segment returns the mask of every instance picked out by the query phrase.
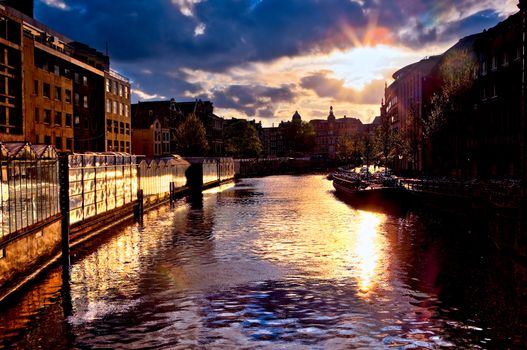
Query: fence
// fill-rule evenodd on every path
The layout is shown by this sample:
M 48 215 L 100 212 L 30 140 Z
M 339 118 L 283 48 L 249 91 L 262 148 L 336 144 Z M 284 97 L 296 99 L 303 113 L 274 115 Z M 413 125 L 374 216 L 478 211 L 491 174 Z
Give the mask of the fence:
M 0 143 L 0 166 L 1 170 L 0 193 L 0 238 L 4 238 L 11 234 L 55 216 L 60 213 L 58 198 L 58 159 L 56 151 L 52 146 L 40 145 L 31 145 L 27 143 Z
M 143 194 L 145 197 L 168 193 L 170 188 L 170 183 L 173 182 L 176 188 L 180 188 L 185 187 L 187 182 L 186 175 L 186 171 L 190 165 L 188 162 L 176 156 L 175 157 L 148 161 L 144 160 L 140 162 L 138 169 L 139 169 L 140 188 L 143 190 Z
M 132 155 L 120 153 L 99 153 L 95 154 L 74 154 L 69 156 L 69 172 L 70 222 L 72 224 L 123 206 L 136 200 L 137 196 L 138 177 L 137 166 L 137 157 Z

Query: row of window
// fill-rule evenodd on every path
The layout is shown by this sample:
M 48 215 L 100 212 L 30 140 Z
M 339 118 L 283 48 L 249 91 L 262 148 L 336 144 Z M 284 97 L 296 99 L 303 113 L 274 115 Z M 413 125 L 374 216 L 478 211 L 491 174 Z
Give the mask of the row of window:
M 107 99 L 106 102 L 106 113 L 113 113 L 113 114 L 122 116 L 129 117 L 129 113 L 130 113 L 128 104 L 124 104 L 120 102 Z
M 46 61 L 40 63 L 36 63 L 37 67 L 38 67 L 46 71 L 55 75 L 64 77 L 68 79 L 72 79 L 72 74 L 69 68 L 62 67 L 56 64 L 51 64 Z M 84 75 L 80 75 L 77 71 L 73 75 L 74 82 L 77 84 L 81 84 L 84 86 L 88 86 L 88 77 Z
M 129 135 L 130 135 L 130 125 L 131 124 L 122 122 L 114 121 L 107 119 L 107 132 L 112 132 L 116 134 Z
M 65 140 L 64 141 L 62 137 L 56 136 L 53 141 L 53 136 L 48 135 L 42 136 L 42 135 L 38 138 L 40 138 L 39 142 L 48 145 L 55 145 L 57 149 L 62 150 L 67 150 L 72 151 L 73 149 L 73 139 L 71 138 L 65 138 Z
M 125 99 L 129 99 L 129 96 L 130 92 L 129 87 L 118 82 L 117 81 L 106 78 L 105 80 L 106 92 L 111 93 L 112 93 L 117 96 L 124 97 Z
M 34 95 L 39 96 L 41 93 L 43 97 L 50 99 L 52 98 L 51 94 L 52 88 L 50 84 L 45 82 L 41 84 L 38 80 L 34 80 L 34 87 L 33 91 Z M 58 101 L 63 101 L 67 103 L 71 103 L 72 99 L 72 91 L 68 89 L 64 89 L 64 94 L 62 88 L 58 86 L 54 86 L 54 93 L 53 98 Z M 42 91 L 40 91 L 40 87 L 42 84 Z
M 491 71 L 496 71 L 499 65 L 506 67 L 509 65 L 509 52 L 505 52 L 501 55 L 500 59 L 498 55 L 493 55 L 490 60 L 490 67 Z M 488 74 L 487 60 L 483 59 L 481 63 L 481 75 L 485 76 L 484 75 Z M 514 56 L 514 60 L 519 60 L 521 57 L 521 47 L 517 47 L 516 52 Z M 478 67 L 474 67 L 474 77 L 477 77 L 478 72 L 477 71 Z
M 128 141 L 108 140 L 107 141 L 107 151 L 119 152 L 123 152 L 130 153 L 131 149 L 130 148 L 130 142 Z
M 54 111 L 54 117 L 52 120 L 52 111 L 48 109 L 44 109 L 41 116 L 41 111 L 37 106 L 35 109 L 35 122 L 44 124 L 49 125 L 53 125 L 61 127 L 63 126 L 68 127 L 72 127 L 72 114 L 65 113 L 63 119 L 63 113 L 59 111 Z M 76 120 L 79 118 L 77 116 Z

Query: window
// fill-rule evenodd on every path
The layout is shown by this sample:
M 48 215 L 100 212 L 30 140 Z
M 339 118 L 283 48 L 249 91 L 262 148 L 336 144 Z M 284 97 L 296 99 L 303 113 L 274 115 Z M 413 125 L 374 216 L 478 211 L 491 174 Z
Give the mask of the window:
M 84 86 L 88 86 L 88 78 L 87 76 L 83 76 L 83 84 Z
M 65 92 L 65 102 L 71 104 L 71 97 L 72 93 L 71 90 L 66 89 Z
M 58 76 L 60 76 L 60 67 L 58 65 L 54 65 L 54 74 Z
M 486 100 L 487 98 L 487 92 L 485 87 L 483 87 L 482 90 L 482 100 Z
M 120 134 L 124 134 L 123 135 L 125 134 L 124 127 L 124 123 L 122 122 L 120 122 Z
M 126 143 L 126 147 L 125 151 L 126 153 L 130 153 L 131 152 L 130 147 L 130 143 L 128 140 Z
M 84 108 L 88 108 L 89 107 L 88 102 L 88 96 L 83 96 L 83 106 Z
M 78 84 L 79 82 L 79 73 L 74 73 L 74 82 Z
M 129 88 L 130 87 L 126 86 L 124 88 L 124 95 L 125 99 L 128 99 L 129 97 Z
M 79 106 L 80 102 L 80 95 L 77 93 L 75 93 L 74 100 L 76 106 Z
M 107 77 L 105 80 L 105 86 L 106 92 L 111 92 L 111 83 L 109 79 Z
M 36 124 L 37 123 L 41 122 L 40 121 L 40 112 L 38 107 L 36 107 L 34 111 L 35 116 L 34 116 Z
M 55 99 L 59 101 L 63 100 L 62 99 L 62 89 L 59 87 L 55 87 Z
M 67 68 L 65 68 L 64 71 L 64 76 L 69 79 L 71 79 L 71 73 L 69 69 Z
M 56 144 L 57 149 L 60 149 L 58 150 L 62 149 L 62 138 L 57 136 L 55 140 L 56 140 L 55 144 Z
M 73 147 L 73 142 L 72 138 L 67 138 L 66 141 L 66 149 L 69 150 L 73 150 L 72 145 Z
M 118 85 L 119 96 L 122 97 L 123 95 L 123 85 L 121 84 Z
M 39 94 L 39 82 L 38 80 L 34 80 L 34 89 L 33 91 L 34 95 L 38 96 Z
M 75 125 L 79 125 L 80 123 L 80 118 L 79 116 L 75 116 L 75 120 L 74 121 Z
M 124 112 L 124 110 L 123 103 L 119 103 L 119 115 L 120 115 L 122 116 Z
M 50 84 L 46 83 L 44 83 L 43 86 L 43 96 L 47 98 L 50 98 Z
M 120 141 L 120 151 L 123 152 L 125 151 L 125 146 L 124 141 Z
M 149 117 L 152 117 L 154 113 L 153 114 L 153 110 L 149 110 L 148 113 Z
M 497 70 L 497 58 L 498 57 L 494 56 L 492 58 L 492 69 L 493 71 Z
M 118 93 L 117 88 L 117 83 L 116 81 L 112 81 L 112 91 L 115 95 L 116 94 Z
M 46 124 L 51 124 L 51 110 L 47 109 L 45 109 L 44 112 L 44 116 L 43 123 Z
M 112 109 L 111 99 L 110 101 L 110 99 L 106 99 L 106 113 L 111 113 Z
M 483 76 L 487 74 L 487 66 L 486 61 L 483 61 L 481 67 L 481 73 Z
M 118 106 L 116 101 L 113 101 L 113 106 L 112 110 L 113 114 L 117 114 L 118 112 Z
M 55 112 L 55 116 L 54 123 L 56 126 L 62 126 L 62 113 L 60 112 Z
M 107 127 L 107 132 L 111 132 L 110 133 L 112 132 L 112 128 L 113 124 L 112 120 L 107 119 L 107 123 L 106 121 Z
M 47 135 L 45 136 L 44 137 L 44 144 L 49 145 L 51 145 L 51 136 Z
M 107 140 L 107 151 L 112 151 L 113 149 L 113 144 L 112 140 Z
M 116 151 L 116 153 L 119 149 L 119 141 L 115 140 L 114 143 L 114 151 Z
M 68 127 L 72 127 L 72 114 L 66 113 L 65 120 L 65 126 Z
M 118 132 L 119 127 L 119 123 L 117 121 L 113 121 L 113 125 L 114 129 L 113 132 L 117 134 Z
M 497 88 L 496 84 L 493 84 L 492 87 L 492 97 L 495 98 L 498 96 L 497 92 Z
M 130 124 L 128 123 L 125 124 L 126 135 L 130 135 Z
M 502 65 L 504 66 L 508 66 L 509 62 L 509 60 L 507 52 L 506 51 L 503 55 L 503 61 Z
M 129 117 L 129 107 L 126 103 L 124 106 L 124 113 L 125 117 Z

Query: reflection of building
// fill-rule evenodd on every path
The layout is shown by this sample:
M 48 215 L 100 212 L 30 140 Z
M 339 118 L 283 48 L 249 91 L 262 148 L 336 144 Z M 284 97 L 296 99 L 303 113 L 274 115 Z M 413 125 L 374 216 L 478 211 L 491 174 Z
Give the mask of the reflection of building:
M 314 154 L 323 156 L 332 159 L 336 158 L 337 145 L 340 139 L 347 137 L 353 137 L 360 133 L 364 130 L 364 126 L 360 120 L 356 118 L 349 118 L 345 116 L 342 118 L 337 119 L 333 112 L 333 107 L 331 107 L 330 112 L 326 120 L 316 119 L 310 121 L 314 128 L 316 136 L 315 141 L 315 147 Z
M 32 18 L 33 1 L 17 1 L 0 2 L 8 6 L 0 7 L 0 16 L 5 30 L 0 30 L 0 70 L 4 78 L 0 80 L 0 138 L 5 141 L 28 141 L 34 143 L 54 144 L 59 150 L 92 151 L 105 151 L 104 75 L 110 73 L 109 58 L 86 45 L 71 40 L 45 26 Z M 12 3 L 20 10 L 28 11 L 25 14 L 9 7 Z

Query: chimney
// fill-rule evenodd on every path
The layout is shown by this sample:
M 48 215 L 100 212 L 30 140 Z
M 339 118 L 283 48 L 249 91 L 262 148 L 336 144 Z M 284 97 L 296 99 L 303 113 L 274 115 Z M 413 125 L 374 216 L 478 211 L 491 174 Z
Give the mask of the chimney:
M 2 0 L 0 3 L 8 6 L 19 11 L 32 18 L 34 18 L 34 0 Z

